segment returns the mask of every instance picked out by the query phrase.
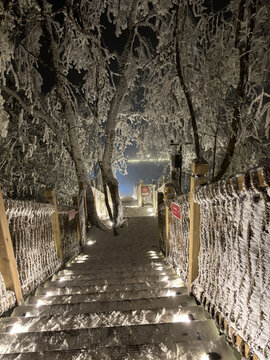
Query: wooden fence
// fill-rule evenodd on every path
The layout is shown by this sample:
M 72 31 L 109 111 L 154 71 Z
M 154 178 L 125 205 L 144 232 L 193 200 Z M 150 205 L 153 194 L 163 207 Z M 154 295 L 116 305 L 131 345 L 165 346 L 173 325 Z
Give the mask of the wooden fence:
M 265 360 L 270 358 L 270 202 L 270 168 L 264 167 L 251 170 L 245 174 L 238 175 L 230 179 L 213 184 L 196 186 L 205 182 L 206 164 L 192 164 L 191 192 L 187 195 L 166 197 L 159 207 L 159 213 L 163 220 L 159 222 L 159 228 L 161 248 L 168 260 L 174 267 L 177 272 L 188 285 L 190 290 L 216 320 L 224 333 L 247 359 L 257 359 Z
M 83 184 L 79 184 L 80 191 L 78 195 L 73 197 L 73 206 L 57 206 L 55 190 L 51 189 L 44 191 L 48 203 L 37 203 L 29 201 L 3 200 L 2 193 L 0 188 L 0 315 L 18 303 L 23 302 L 23 296 L 34 290 L 40 284 L 57 271 L 64 263 L 77 256 L 81 250 L 81 246 L 86 244 L 86 213 L 85 190 Z M 101 191 L 93 188 L 97 211 L 101 219 L 109 218 L 105 208 L 104 195 Z

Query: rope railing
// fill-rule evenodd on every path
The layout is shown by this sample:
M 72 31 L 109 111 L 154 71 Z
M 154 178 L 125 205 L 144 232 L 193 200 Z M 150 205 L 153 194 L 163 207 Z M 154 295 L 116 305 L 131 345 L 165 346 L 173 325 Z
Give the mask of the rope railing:
M 245 174 L 241 174 L 229 179 L 214 184 L 199 186 L 193 186 L 192 193 L 180 196 L 175 196 L 159 205 L 158 213 L 163 217 L 159 221 L 159 233 L 163 234 L 163 239 L 160 243 L 162 252 L 167 253 L 167 260 L 172 264 L 179 275 L 189 285 L 189 289 L 217 321 L 221 329 L 247 359 L 264 360 L 270 358 L 270 329 L 269 325 L 270 313 L 269 303 L 270 297 L 270 254 L 270 167 L 251 169 Z M 205 182 L 204 178 L 200 176 L 200 164 L 194 162 L 193 167 L 199 173 L 191 181 Z M 167 250 L 164 252 L 165 234 L 167 228 Z M 202 174 L 206 173 L 206 164 L 202 164 Z M 168 209 L 170 215 L 166 217 L 164 206 Z M 177 206 L 181 216 L 173 212 Z

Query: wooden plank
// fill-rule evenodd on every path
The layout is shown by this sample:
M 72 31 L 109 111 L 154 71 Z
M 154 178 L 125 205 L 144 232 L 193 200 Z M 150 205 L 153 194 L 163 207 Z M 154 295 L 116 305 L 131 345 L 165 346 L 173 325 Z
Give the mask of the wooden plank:
M 260 187 L 267 187 L 267 184 L 265 180 L 264 174 L 262 169 L 259 169 L 258 172 L 258 178 Z
M 236 337 L 236 345 L 241 353 L 243 345 L 243 340 L 238 334 Z
M 60 260 L 63 260 L 63 249 L 62 245 L 60 228 L 59 221 L 57 205 L 55 191 L 54 189 L 46 189 L 45 192 L 45 196 L 48 202 L 52 204 L 54 208 L 54 212 L 52 215 L 52 225 L 54 237 L 55 247 L 56 245 L 56 251 L 57 255 Z
M 237 178 L 238 189 L 239 191 L 243 191 L 245 187 L 245 176 L 243 175 L 239 176 Z
M 78 241 L 81 245 L 82 238 L 81 223 L 81 221 L 79 209 L 79 201 L 78 196 L 73 196 L 73 205 L 76 206 L 78 212 L 77 215 L 77 231 Z
M 23 302 L 23 298 L 21 288 L 14 252 L 7 219 L 1 188 L 0 189 L 0 270 L 3 277 L 5 283 L 6 289 L 14 292 L 16 297 L 17 303 L 19 304 Z
M 193 161 L 191 167 L 193 174 L 191 178 L 190 185 L 190 230 L 189 253 L 189 263 L 188 284 L 189 292 L 191 289 L 191 284 L 198 276 L 199 269 L 198 264 L 198 259 L 200 247 L 200 205 L 194 202 L 194 194 L 195 188 L 201 184 L 208 182 L 203 176 L 208 172 L 208 164 L 204 162 L 200 163 L 197 161 Z
M 250 357 L 251 353 L 250 348 L 247 343 L 245 343 L 244 350 L 244 352 L 246 359 L 250 359 Z

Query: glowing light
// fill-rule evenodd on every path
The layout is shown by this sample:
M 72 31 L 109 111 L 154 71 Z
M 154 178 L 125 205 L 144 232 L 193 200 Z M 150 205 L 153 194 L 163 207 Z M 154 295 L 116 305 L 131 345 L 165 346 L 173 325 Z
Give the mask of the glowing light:
M 43 300 L 38 300 L 36 304 L 36 307 L 39 307 L 46 304 Z
M 188 314 L 183 314 L 179 315 L 177 314 L 173 316 L 173 321 L 174 323 L 179 322 L 191 322 L 191 319 L 190 319 Z M 208 359 L 207 357 L 206 359 Z
M 166 294 L 167 297 L 171 297 L 176 296 L 176 292 L 174 291 L 168 290 Z
M 17 323 L 13 325 L 9 332 L 12 334 L 19 333 L 23 333 L 27 331 L 28 329 L 29 328 L 20 324 Z
M 147 211 L 151 213 L 153 213 L 154 209 L 153 211 L 153 208 L 148 208 Z
M 208 354 L 204 354 L 202 355 L 200 360 L 210 360 L 210 358 Z
M 58 280 L 60 282 L 62 282 L 66 279 L 64 277 L 60 277 Z
M 87 245 L 92 245 L 96 243 L 96 240 L 89 240 L 87 243 Z
M 160 280 L 163 281 L 168 281 L 169 277 L 168 279 L 168 276 L 165 276 L 165 277 Z
M 160 258 L 156 255 L 151 255 L 149 256 L 153 259 L 157 259 Z
M 48 292 L 44 295 L 47 297 L 51 297 L 53 294 L 50 292 Z
M 113 225 L 113 222 L 111 221 L 110 220 L 109 224 L 112 228 Z
M 76 261 L 76 263 L 84 263 L 86 261 L 84 260 L 80 260 Z
M 164 270 L 163 269 L 163 267 L 162 266 L 158 266 L 156 269 L 160 271 Z

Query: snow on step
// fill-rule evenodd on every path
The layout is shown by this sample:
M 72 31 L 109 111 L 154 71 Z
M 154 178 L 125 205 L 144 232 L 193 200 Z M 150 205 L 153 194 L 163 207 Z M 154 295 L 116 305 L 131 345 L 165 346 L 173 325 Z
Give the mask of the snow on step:
M 53 295 L 78 294 L 90 293 L 111 292 L 135 291 L 151 289 L 158 289 L 179 288 L 183 287 L 184 283 L 177 279 L 170 281 L 164 281 L 156 283 L 142 283 L 120 284 L 107 284 L 103 285 L 81 286 L 77 286 L 57 287 L 55 286 L 56 282 L 53 282 L 53 286 L 51 287 L 49 282 L 45 288 L 39 287 L 36 291 L 36 295 L 45 295 L 49 292 Z
M 181 307 L 165 308 L 150 310 L 116 311 L 105 313 L 100 313 L 69 315 L 64 315 L 59 314 L 57 317 L 52 315 L 41 317 L 38 313 L 38 309 L 35 317 L 31 317 L 26 312 L 26 317 L 18 317 L 4 318 L 0 319 L 0 333 L 9 332 L 15 333 L 28 331 L 32 332 L 55 331 L 90 328 L 123 326 L 136 325 L 142 325 L 158 323 L 185 322 L 195 321 L 208 319 L 210 318 L 208 314 L 202 307 L 191 306 L 183 308 Z
M 72 330 L 53 332 L 47 332 L 31 333 L 31 337 L 28 333 L 9 334 L 11 333 L 0 334 L 0 354 L 22 352 L 28 352 L 64 350 L 87 349 L 94 345 L 106 347 L 112 346 L 127 345 L 158 344 L 164 341 L 170 343 L 183 342 L 188 341 L 193 342 L 199 340 L 205 341 L 208 340 L 212 341 L 220 336 L 213 320 L 205 320 L 203 321 L 194 321 L 190 323 L 181 323 L 125 326 L 109 328 L 110 327 L 88 329 Z
M 65 271 L 65 273 L 62 272 L 53 276 L 52 280 L 65 279 L 70 279 L 68 280 L 77 279 L 83 279 L 81 280 L 90 279 L 96 279 L 97 277 L 100 279 L 121 278 L 125 277 L 129 278 L 130 277 L 141 277 L 143 278 L 150 275 L 153 276 L 172 275 L 176 276 L 175 272 L 171 269 L 166 269 L 166 271 L 162 270 L 158 271 L 159 270 L 153 271 L 155 270 L 141 271 L 136 271 L 133 267 L 133 271 L 114 272 L 114 271 L 105 272 L 99 271 L 101 272 L 97 272 L 87 273 L 83 272 L 83 268 L 79 273 L 78 271 L 74 272 L 71 272 Z
M 146 282 L 149 283 L 153 283 L 161 281 L 175 280 L 176 283 L 183 282 L 175 275 L 170 274 L 168 275 L 146 276 L 144 277 L 126 277 L 106 279 L 90 279 L 80 280 L 79 283 L 80 286 L 96 285 L 117 284 L 121 284 L 125 283 L 127 284 L 138 283 L 142 283 Z M 74 279 L 70 280 L 64 277 L 60 277 L 58 281 L 49 281 L 45 283 L 44 287 L 50 287 L 54 286 L 59 287 L 74 286 L 78 286 L 78 280 Z
M 19 356 L 17 355 L 8 355 L 0 356 L 0 360 L 64 360 L 62 359 L 71 360 L 122 360 L 126 359 L 133 360 L 178 360 L 200 360 L 209 352 L 215 352 L 221 356 L 223 360 L 240 360 L 240 356 L 235 353 L 228 345 L 224 337 L 220 337 L 219 339 L 211 341 L 212 342 L 196 340 L 192 342 L 187 341 L 173 344 L 162 341 L 161 343 L 152 345 L 148 344 L 144 345 L 131 345 L 115 347 L 93 347 L 90 349 L 63 351 L 58 351 L 38 353 L 25 353 Z
M 152 289 L 135 291 L 115 292 L 107 292 L 84 294 L 58 295 L 54 296 L 53 294 L 48 291 L 45 295 L 41 295 L 31 296 L 27 298 L 26 304 L 36 304 L 38 303 L 43 305 L 56 304 L 60 304 L 85 302 L 104 301 L 124 299 L 132 299 L 151 298 L 156 297 L 177 296 L 189 293 L 186 287 L 181 288 L 159 289 Z
M 122 273 L 107 275 L 96 273 L 98 274 L 92 275 L 83 274 L 81 275 L 61 275 L 63 276 L 54 275 L 52 279 L 54 281 L 69 281 L 73 280 L 82 281 L 88 280 L 86 281 L 100 282 L 98 281 L 115 282 L 124 281 L 129 282 L 129 279 L 133 279 L 139 282 L 149 281 L 157 281 L 162 280 L 166 276 L 171 279 L 177 279 L 177 275 L 173 272 L 167 272 L 155 273 L 144 273 L 138 274 Z
M 38 309 L 39 316 L 58 315 L 58 314 L 67 315 L 83 313 L 105 312 L 116 311 L 143 310 L 157 309 L 165 307 L 194 306 L 196 305 L 195 299 L 187 295 L 179 295 L 181 296 L 169 297 L 151 298 L 131 300 L 103 301 L 84 303 L 69 304 L 43 305 L 38 306 L 32 305 L 23 305 L 14 309 L 12 316 L 22 316 L 28 313 L 30 317 L 31 315 L 36 316 Z
M 143 266 L 136 266 L 134 269 L 134 266 L 127 266 L 119 267 L 121 266 L 113 267 L 112 268 L 111 264 L 107 264 L 107 266 L 100 267 L 84 266 L 87 264 L 84 264 L 78 268 L 72 269 L 71 266 L 58 272 L 58 275 L 79 274 L 95 274 L 100 273 L 104 274 L 105 273 L 109 274 L 114 273 L 131 273 L 133 274 L 143 272 L 147 272 L 151 271 L 156 272 L 164 271 L 172 269 L 171 265 L 165 264 L 167 263 L 162 263 L 158 262 L 153 265 L 151 264 L 147 264 Z

